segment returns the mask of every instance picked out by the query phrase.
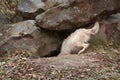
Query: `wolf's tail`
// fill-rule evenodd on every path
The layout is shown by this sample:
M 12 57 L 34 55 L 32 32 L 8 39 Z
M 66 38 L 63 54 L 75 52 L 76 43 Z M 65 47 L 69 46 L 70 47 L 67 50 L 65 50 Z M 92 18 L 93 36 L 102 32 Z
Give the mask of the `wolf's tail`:
M 90 34 L 92 34 L 93 35 L 98 33 L 99 29 L 99 23 L 97 22 L 95 22 L 94 27 L 93 26 L 90 30 L 89 28 Z

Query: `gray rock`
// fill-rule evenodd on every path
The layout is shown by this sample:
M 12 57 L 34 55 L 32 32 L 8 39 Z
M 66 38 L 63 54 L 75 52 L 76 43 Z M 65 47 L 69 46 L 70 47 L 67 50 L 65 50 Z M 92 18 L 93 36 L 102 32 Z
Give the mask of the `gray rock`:
M 25 52 L 32 56 L 42 56 L 40 57 L 47 56 L 53 54 L 55 54 L 51 52 L 55 52 L 59 46 L 60 45 L 60 41 L 58 35 L 56 33 L 47 31 L 41 30 L 37 27 L 35 25 L 35 21 L 33 20 L 26 20 L 28 21 L 18 22 L 20 23 L 11 24 L 4 26 L 0 30 L 1 35 L 0 38 L 0 53 L 1 51 L 0 55 L 4 55 L 6 53 L 12 53 L 16 51 L 27 51 Z
M 49 30 L 63 30 L 77 28 L 87 24 L 95 21 L 96 20 L 100 20 L 106 17 L 107 17 L 112 14 L 117 12 L 120 8 L 120 1 L 118 0 L 96 0 L 98 1 L 94 0 L 63 0 L 63 2 L 57 6 L 54 7 L 49 9 L 43 13 L 37 16 L 36 19 L 37 23 L 39 26 Z
M 32 18 L 32 19 L 37 15 L 43 12 L 44 10 L 43 9 L 45 5 L 42 1 L 43 0 L 21 0 L 18 6 L 18 10 L 17 13 L 25 18 L 30 18 L 28 19 Z

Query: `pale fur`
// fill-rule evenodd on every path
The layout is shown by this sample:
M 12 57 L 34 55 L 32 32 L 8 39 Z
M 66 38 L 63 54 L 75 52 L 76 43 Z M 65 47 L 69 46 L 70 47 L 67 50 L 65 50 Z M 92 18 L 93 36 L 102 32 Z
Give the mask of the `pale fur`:
M 85 51 L 85 49 L 87 49 L 89 45 L 88 41 L 90 40 L 90 36 L 92 35 L 96 35 L 94 34 L 98 33 L 99 29 L 99 24 L 97 21 L 94 25 L 94 27 L 90 29 L 78 29 L 69 36 L 63 41 L 61 50 L 60 55 L 69 54 L 74 50 L 75 50 L 76 47 L 79 48 L 83 47 L 82 48 L 82 49 L 78 51 L 78 55 L 79 54 Z

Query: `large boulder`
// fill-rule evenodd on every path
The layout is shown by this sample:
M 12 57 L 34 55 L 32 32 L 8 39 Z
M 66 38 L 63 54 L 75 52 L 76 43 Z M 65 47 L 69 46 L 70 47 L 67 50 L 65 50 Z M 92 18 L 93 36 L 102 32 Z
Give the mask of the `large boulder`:
M 44 10 L 43 9 L 45 5 L 42 1 L 43 0 L 21 0 L 19 4 L 18 5 L 17 14 L 18 14 L 24 17 L 25 18 L 30 18 L 28 19 L 32 18 L 32 19 L 37 15 L 43 12 Z
M 54 52 L 56 52 L 60 44 L 60 41 L 58 35 L 56 33 L 47 31 L 41 30 L 37 27 L 35 25 L 35 21 L 33 20 L 26 20 L 28 21 L 18 22 L 20 23 L 11 24 L 1 27 L 0 32 L 1 33 L 0 38 L 0 55 L 4 55 L 6 53 L 10 53 L 18 51 L 22 52 L 25 51 L 32 56 L 39 56 L 41 57 L 50 55 L 55 54 L 57 54 Z
M 120 1 L 118 0 L 63 0 L 63 2 L 57 6 L 54 7 L 49 9 L 43 13 L 37 16 L 36 19 L 37 23 L 39 26 L 49 30 L 63 30 L 77 28 L 92 22 L 96 20 L 100 20 L 107 17 L 112 14 L 117 12 L 120 8 Z

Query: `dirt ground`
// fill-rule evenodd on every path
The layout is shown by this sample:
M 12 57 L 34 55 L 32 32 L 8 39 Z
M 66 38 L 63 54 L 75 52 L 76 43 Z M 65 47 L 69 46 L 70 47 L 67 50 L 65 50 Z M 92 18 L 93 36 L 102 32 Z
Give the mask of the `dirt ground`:
M 87 51 L 80 55 L 75 54 L 73 55 L 68 55 L 56 57 L 42 58 L 31 58 L 23 52 L 24 53 L 18 53 L 10 55 L 8 55 L 5 57 L 0 58 L 0 80 L 120 80 L 120 48 L 107 47 L 103 46 L 99 46 L 100 47 L 91 48 L 87 50 Z

